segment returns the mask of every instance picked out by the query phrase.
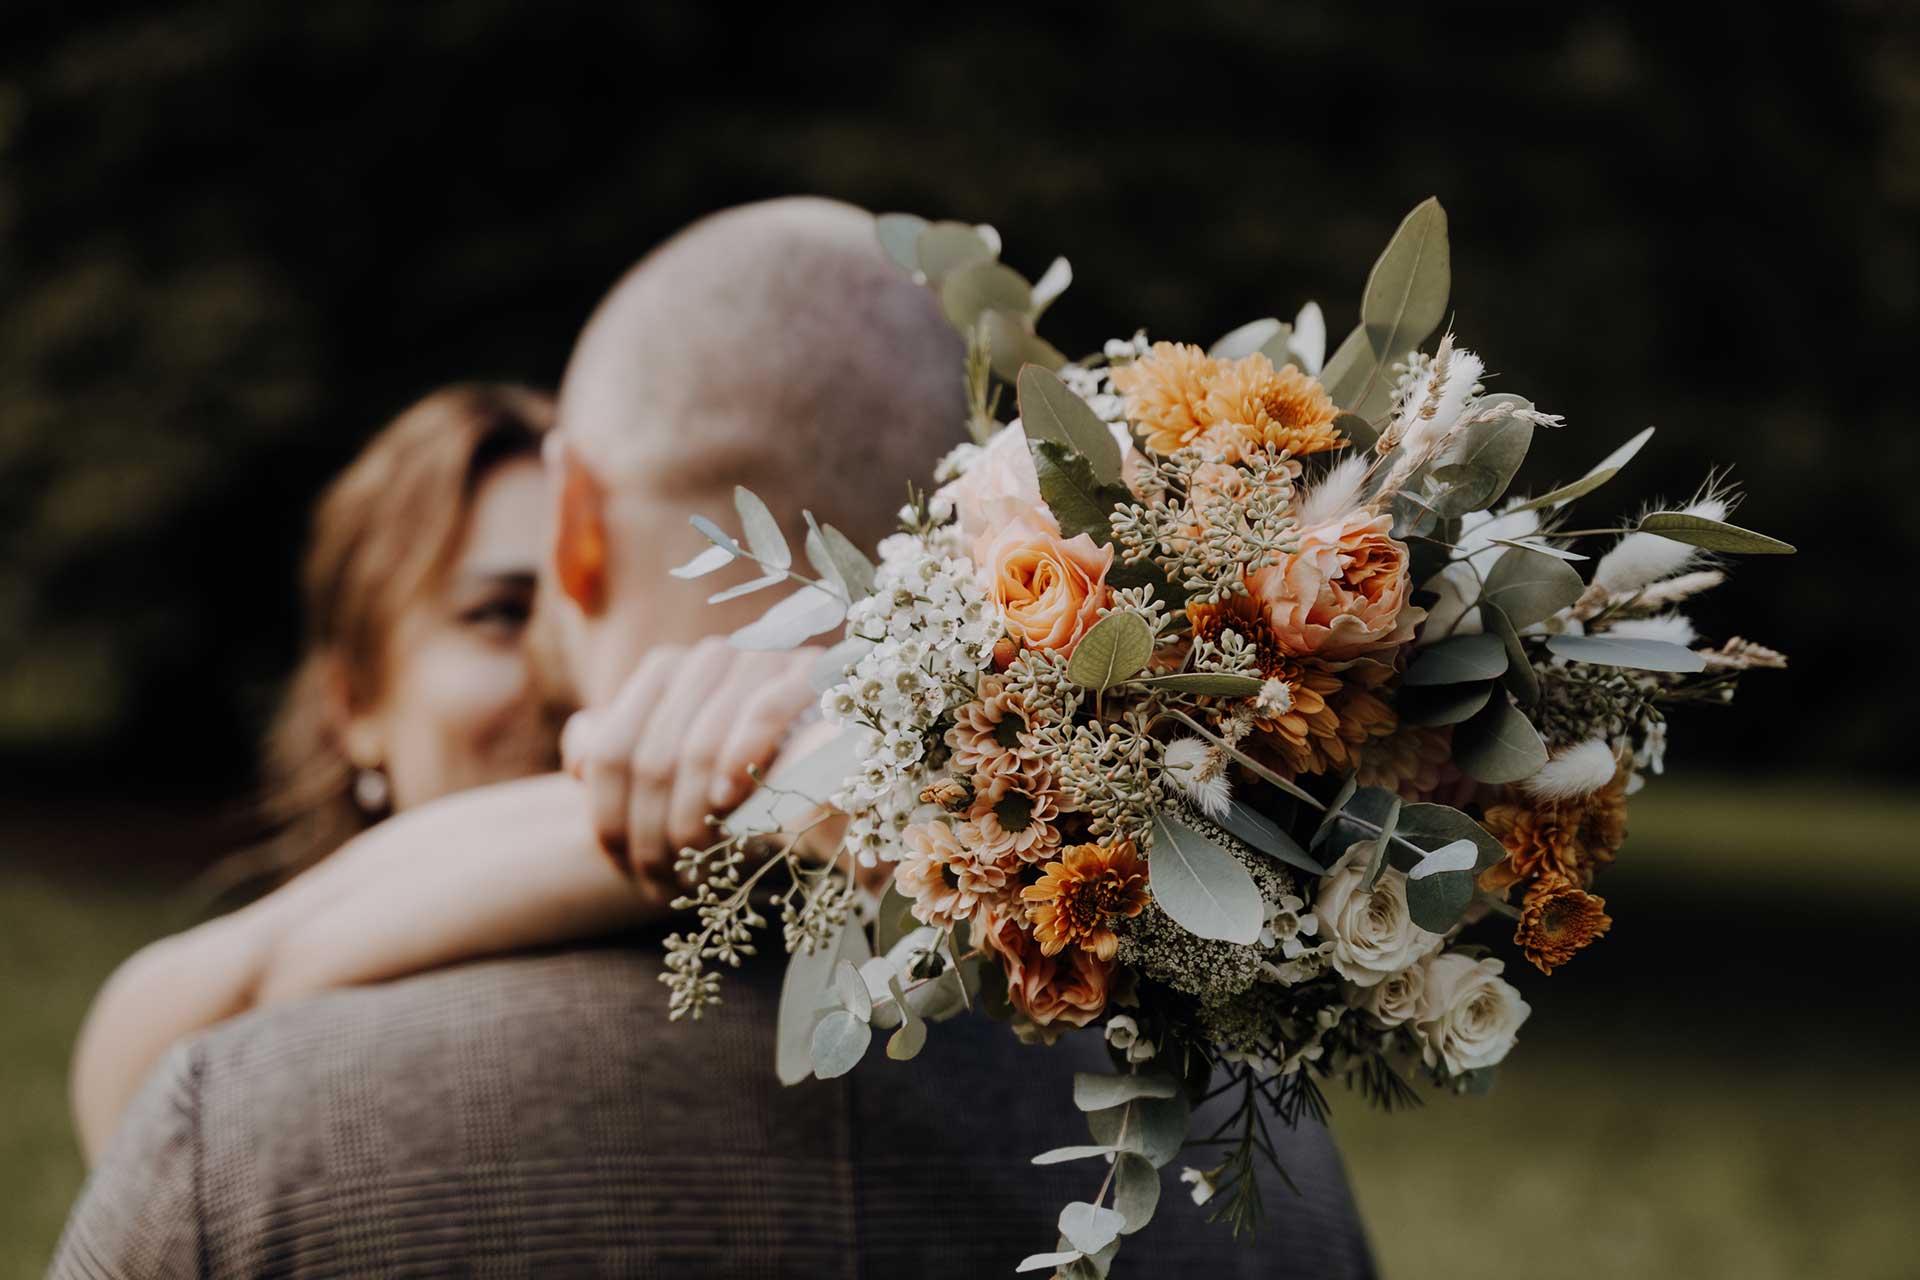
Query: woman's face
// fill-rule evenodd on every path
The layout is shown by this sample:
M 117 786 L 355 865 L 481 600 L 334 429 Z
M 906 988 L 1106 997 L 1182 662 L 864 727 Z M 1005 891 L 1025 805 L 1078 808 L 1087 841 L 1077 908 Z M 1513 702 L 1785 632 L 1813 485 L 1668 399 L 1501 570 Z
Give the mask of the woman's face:
M 557 760 L 557 729 L 530 664 L 526 637 L 534 605 L 537 567 L 547 541 L 549 497 L 537 459 L 523 458 L 500 463 L 481 479 L 463 544 L 444 580 L 404 608 L 389 639 L 384 698 L 367 720 L 379 739 L 378 749 L 391 784 L 393 808 L 402 810 L 471 787 L 528 776 L 552 768 Z

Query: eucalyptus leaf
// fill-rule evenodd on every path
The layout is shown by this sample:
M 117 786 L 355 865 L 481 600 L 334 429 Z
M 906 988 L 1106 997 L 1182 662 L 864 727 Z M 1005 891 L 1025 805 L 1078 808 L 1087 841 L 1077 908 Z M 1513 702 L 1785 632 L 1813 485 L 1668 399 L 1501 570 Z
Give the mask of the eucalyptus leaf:
M 1018 406 L 1023 427 L 1030 439 L 1051 442 L 1071 449 L 1086 459 L 1096 483 L 1115 484 L 1121 479 L 1122 452 L 1107 424 L 1053 372 L 1035 365 L 1020 370 L 1017 379 Z
M 1475 877 L 1471 872 L 1454 871 L 1427 876 L 1419 880 L 1410 879 L 1406 887 L 1408 911 L 1413 924 L 1431 933 L 1444 934 L 1453 928 L 1475 897 Z
M 1501 538 L 1493 538 L 1489 541 L 1494 544 L 1548 556 L 1567 562 L 1579 562 L 1587 560 L 1591 557 L 1539 542 Z
M 822 577 L 839 584 L 850 604 L 871 594 L 875 567 L 869 558 L 841 532 L 832 526 L 820 524 L 808 510 L 803 513 L 809 527 L 806 548 L 809 560 Z
M 1445 479 L 1442 473 L 1452 468 L 1467 468 L 1467 474 L 1449 483 L 1457 491 L 1435 505 L 1444 515 L 1455 516 L 1487 508 L 1501 497 L 1527 455 L 1534 429 L 1531 421 L 1520 413 L 1533 407 L 1527 400 L 1509 393 L 1497 393 L 1484 398 L 1482 406 L 1504 409 L 1505 413 L 1477 421 L 1463 430 L 1436 458 L 1432 464 L 1435 479 Z
M 784 569 L 759 576 L 748 581 L 712 594 L 707 599 L 708 604 L 718 604 L 787 582 L 789 577 Z
M 955 269 L 946 276 L 940 287 L 941 304 L 950 323 L 963 333 L 971 329 L 983 313 L 995 309 L 1024 314 L 1031 313 L 1033 306 L 1031 285 L 1018 273 L 998 261 L 980 260 Z
M 1248 945 L 1257 940 L 1264 918 L 1264 903 L 1250 874 L 1231 853 L 1163 811 L 1155 815 L 1151 829 L 1149 881 L 1154 900 L 1181 927 L 1199 937 Z
M 703 515 L 696 514 L 689 517 L 690 524 L 714 545 L 727 550 L 737 558 L 750 558 L 747 550 L 709 518 Z
M 1490 679 L 1472 683 L 1402 687 L 1394 707 L 1402 721 L 1419 726 L 1431 727 L 1458 724 L 1478 713 L 1488 703 L 1494 686 Z
M 1061 1233 L 1074 1248 L 1084 1253 L 1094 1253 L 1104 1248 L 1114 1240 L 1125 1225 L 1125 1220 L 1117 1211 L 1081 1201 L 1070 1204 L 1061 1212 L 1057 1226 Z
M 846 617 L 847 603 L 827 590 L 808 584 L 775 604 L 758 620 L 734 631 L 729 639 L 736 648 L 752 651 L 784 650 L 794 648 L 815 636 L 839 626 Z
M 1139 677 L 1131 683 L 1155 689 L 1200 696 L 1239 698 L 1254 696 L 1262 688 L 1264 681 L 1257 677 L 1215 672 L 1185 672 L 1164 675 Z
M 1705 670 L 1705 657 L 1681 645 L 1648 639 L 1601 634 L 1590 636 L 1553 636 L 1546 642 L 1549 652 L 1571 661 L 1605 666 L 1674 673 L 1696 673 Z
M 1209 357 L 1224 360 L 1236 360 L 1260 350 L 1275 336 L 1283 336 L 1288 327 L 1275 317 L 1265 317 L 1241 325 L 1216 341 L 1208 350 Z
M 1683 512 L 1655 512 L 1643 516 L 1638 523 L 1636 531 L 1654 534 L 1716 552 L 1743 554 L 1793 554 L 1797 548 L 1785 542 L 1741 527 Z
M 1513 510 L 1526 511 L 1562 506 L 1598 489 L 1617 475 L 1654 434 L 1656 428 L 1649 426 L 1611 453 L 1579 479 L 1530 500 Z
M 1157 1168 L 1162 1168 L 1179 1155 L 1188 1135 L 1190 1107 L 1185 1094 L 1165 1099 L 1140 1099 L 1126 1105 L 1088 1113 L 1088 1125 L 1095 1142 L 1142 1154 Z M 1122 1136 L 1122 1116 L 1131 1111 Z
M 1366 327 L 1362 324 L 1352 329 L 1324 364 L 1319 378 L 1336 406 L 1350 411 L 1360 399 L 1379 364 L 1368 341 Z
M 1503 674 L 1508 662 L 1508 655 L 1499 637 L 1482 633 L 1451 636 L 1419 649 L 1404 675 L 1403 682 L 1407 686 L 1443 685 L 1491 680 Z
M 1214 819 L 1220 827 L 1250 847 L 1317 877 L 1324 874 L 1324 868 L 1299 846 L 1287 832 L 1249 806 L 1237 800 L 1229 799 L 1225 813 Z
M 1359 785 L 1356 773 L 1347 776 L 1341 787 L 1327 807 L 1309 843 L 1309 849 L 1318 849 L 1333 832 L 1337 826 L 1340 815 L 1358 792 Z
M 835 967 L 833 973 L 833 987 L 842 1008 L 862 1022 L 870 1022 L 873 1014 L 873 1007 L 869 991 L 857 968 L 848 960 L 841 960 Z
M 880 955 L 888 955 L 900 941 L 922 926 L 912 913 L 913 899 L 905 897 L 889 876 L 875 912 L 874 935 L 874 951 Z
M 885 1051 L 889 1059 L 899 1061 L 911 1060 L 924 1049 L 928 1035 L 927 1022 L 919 1017 L 908 1017 L 888 1039 Z
M 939 288 L 948 275 L 970 264 L 996 257 L 993 248 L 975 229 L 957 222 L 945 221 L 929 225 L 917 236 L 915 250 L 918 269 L 930 285 Z
M 1074 684 L 1094 692 L 1106 690 L 1143 670 L 1151 660 L 1154 640 L 1152 627 L 1138 614 L 1128 611 L 1118 611 L 1101 618 L 1080 638 L 1068 663 L 1067 676 Z
M 1516 782 L 1530 776 L 1547 762 L 1548 752 L 1538 732 L 1524 714 L 1517 709 L 1503 691 L 1478 714 L 1455 728 L 1452 741 L 1456 763 L 1470 776 L 1479 781 L 1491 784 Z
M 1014 1269 L 1017 1274 L 1044 1270 L 1056 1270 L 1082 1259 L 1086 1255 L 1076 1250 L 1064 1250 L 1053 1252 L 1032 1254 L 1021 1260 Z
M 902 213 L 880 214 L 875 221 L 876 235 L 884 251 L 893 262 L 909 273 L 919 273 L 917 246 L 919 237 L 929 226 L 928 220 L 917 215 Z
M 1380 833 L 1367 842 L 1367 867 L 1363 882 L 1367 889 L 1372 890 L 1387 865 L 1403 803 L 1398 796 L 1392 796 L 1386 813 L 1380 824 Z
M 1505 611 L 1495 604 L 1483 602 L 1478 611 L 1486 633 L 1499 636 L 1508 654 L 1508 664 L 1502 680 L 1523 706 L 1531 706 L 1538 702 L 1541 695 L 1539 678 L 1532 665 L 1517 631 Z
M 681 565 L 669 570 L 672 576 L 683 579 L 695 579 L 711 573 L 733 562 L 736 557 L 724 546 L 709 546 Z
M 1048 1165 L 1090 1158 L 1110 1156 L 1115 1153 L 1114 1147 L 1099 1145 L 1081 1145 L 1056 1148 L 1033 1157 L 1030 1162 L 1035 1165 Z
M 858 1064 L 871 1042 L 872 1032 L 867 1023 L 844 1010 L 834 1010 L 823 1016 L 813 1030 L 811 1054 L 814 1074 L 821 1079 L 830 1079 L 846 1074 Z
M 1137 1153 L 1127 1152 L 1117 1156 L 1114 1170 L 1115 1190 L 1114 1207 L 1126 1223 L 1121 1229 L 1122 1234 L 1133 1234 L 1149 1224 L 1157 1207 L 1161 1190 L 1160 1175 L 1149 1160 Z
M 796 951 L 789 959 L 783 978 L 776 1022 L 776 1076 L 785 1085 L 797 1084 L 812 1073 L 811 1047 L 814 1030 L 823 1015 L 822 1006 L 831 987 L 833 970 L 842 959 L 858 965 L 869 959 L 864 931 L 849 922 L 830 941 L 820 944 L 812 952 Z
M 1170 1077 L 1156 1074 L 1135 1074 L 1115 1075 L 1081 1072 L 1074 1075 L 1073 1095 L 1076 1107 L 1083 1111 L 1095 1111 L 1119 1105 L 1137 1098 L 1171 1098 L 1178 1093 L 1178 1083 Z
M 1282 323 L 1278 331 L 1272 334 L 1258 349 L 1276 369 L 1283 367 L 1294 361 L 1291 345 L 1293 335 L 1291 325 Z
M 1510 550 L 1503 553 L 1486 576 L 1481 599 L 1500 607 L 1517 630 L 1546 620 L 1579 599 L 1585 584 L 1573 569 L 1558 560 L 1521 551 Z
M 1357 454 L 1371 451 L 1377 442 L 1379 433 L 1368 420 L 1352 413 L 1344 412 L 1336 416 L 1332 424 Z
M 1396 833 L 1398 839 L 1426 851 L 1444 848 L 1464 841 L 1475 847 L 1477 854 L 1473 869 L 1479 871 L 1501 860 L 1507 854 L 1500 841 L 1467 814 L 1449 806 L 1433 803 L 1406 804 L 1401 810 Z
M 1030 293 L 1029 319 L 1037 320 L 1044 312 L 1072 283 L 1073 275 L 1070 263 L 1066 258 L 1057 256 L 1038 280 L 1033 284 Z
M 1451 872 L 1472 871 L 1477 867 L 1478 848 L 1473 840 L 1462 838 L 1454 841 L 1428 853 L 1406 872 L 1410 881 L 1422 880 L 1434 875 Z
M 778 522 L 761 499 L 745 486 L 735 486 L 734 501 L 747 544 L 756 558 L 769 569 L 789 569 L 793 562 L 792 552 Z
M 990 364 L 993 372 L 1007 382 L 1014 382 L 1023 366 L 1032 365 L 1055 371 L 1068 363 L 1066 356 L 1034 333 L 1027 317 L 1010 312 L 995 310 L 986 312 L 980 317 L 979 324 L 987 339 Z
M 1386 368 L 1419 347 L 1444 318 L 1450 287 L 1450 270 L 1446 215 L 1436 198 L 1428 198 L 1408 213 L 1371 271 L 1361 305 L 1361 320 L 1375 362 L 1355 403 L 1345 406 L 1370 419 L 1388 408 L 1393 387 Z
M 1407 540 L 1431 536 L 1445 518 L 1433 504 L 1410 489 L 1404 488 L 1393 493 L 1389 506 L 1393 521 L 1391 533 L 1396 539 Z

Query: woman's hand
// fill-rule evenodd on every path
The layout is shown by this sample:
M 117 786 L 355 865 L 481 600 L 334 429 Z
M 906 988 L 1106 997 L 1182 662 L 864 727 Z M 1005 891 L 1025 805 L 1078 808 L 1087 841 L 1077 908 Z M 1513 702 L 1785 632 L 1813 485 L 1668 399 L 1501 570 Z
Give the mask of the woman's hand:
M 807 678 L 823 652 L 815 646 L 783 653 L 743 652 L 716 638 L 687 649 L 665 647 L 651 651 L 608 708 L 578 713 L 567 726 L 562 749 L 568 771 L 585 783 L 595 833 L 618 867 L 671 893 L 679 891 L 671 870 L 680 847 L 704 847 L 713 841 L 707 815 L 724 813 L 745 798 L 753 785 L 749 769 L 770 766 L 799 715 L 818 698 Z

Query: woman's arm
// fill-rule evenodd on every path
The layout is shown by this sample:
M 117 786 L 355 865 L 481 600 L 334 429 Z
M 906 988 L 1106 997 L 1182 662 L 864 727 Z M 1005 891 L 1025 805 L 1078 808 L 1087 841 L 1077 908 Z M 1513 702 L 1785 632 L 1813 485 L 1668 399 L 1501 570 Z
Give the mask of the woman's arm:
M 355 838 L 328 859 L 255 904 L 144 948 L 121 966 L 96 999 L 76 1044 L 71 1097 L 83 1147 L 90 1160 L 105 1146 L 124 1105 L 174 1041 L 245 1011 L 336 987 L 390 979 L 476 958 L 618 931 L 664 913 L 666 900 L 650 881 L 626 879 L 594 841 L 581 785 L 565 775 L 551 775 L 464 792 L 396 816 Z

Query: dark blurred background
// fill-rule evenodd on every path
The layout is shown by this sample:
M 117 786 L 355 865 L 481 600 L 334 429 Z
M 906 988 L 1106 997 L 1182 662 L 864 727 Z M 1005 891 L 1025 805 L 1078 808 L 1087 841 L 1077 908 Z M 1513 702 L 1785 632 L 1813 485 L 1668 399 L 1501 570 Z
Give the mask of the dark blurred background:
M 1814 1078 L 1779 1057 L 1766 1001 L 1830 1001 L 1833 974 L 1780 958 L 1731 1032 L 1701 1035 L 1702 1012 L 1759 952 L 1810 956 L 1809 893 L 1874 956 L 1898 956 L 1915 892 L 1908 736 L 1920 686 L 1901 628 L 1920 544 L 1913 392 L 1920 306 L 1920 15 L 1912 5 L 1255 5 L 966 6 L 842 19 L 808 7 L 451 2 L 8 4 L 0 12 L 0 821 L 0 864 L 19 868 L 7 980 L 39 994 L 11 1014 L 62 1046 L 91 987 L 124 948 L 170 923 L 125 884 L 205 859 L 204 820 L 245 794 L 255 742 L 296 638 L 294 574 L 309 501 L 369 433 L 420 392 L 461 377 L 557 381 L 574 332 L 611 281 L 656 240 L 718 206 L 795 191 L 996 225 L 1029 276 L 1064 252 L 1078 281 L 1046 321 L 1054 343 L 1073 353 L 1144 324 L 1157 336 L 1206 342 L 1241 321 L 1320 300 L 1335 342 L 1354 321 L 1367 268 L 1406 209 L 1436 193 L 1451 215 L 1457 331 L 1511 387 L 1570 422 L 1538 440 L 1524 482 L 1570 478 L 1645 424 L 1661 431 L 1626 474 L 1586 505 L 1601 514 L 1690 493 L 1715 465 L 1752 484 L 1739 521 L 1800 544 L 1798 558 L 1745 561 L 1697 620 L 1790 651 L 1792 670 L 1752 678 L 1737 704 L 1675 725 L 1675 788 L 1636 817 L 1643 848 L 1674 852 L 1667 872 L 1618 881 L 1616 937 L 1571 971 L 1536 1017 L 1545 1062 L 1508 1110 L 1421 1122 L 1429 1163 L 1408 1165 L 1402 1135 L 1357 1128 L 1347 1141 L 1378 1240 L 1400 1274 L 1458 1274 L 1440 1260 L 1524 1219 L 1550 1248 L 1593 1211 L 1593 1149 L 1657 1165 L 1563 1273 L 1522 1252 L 1529 1274 L 1657 1273 L 1682 1251 L 1689 1275 L 1825 1274 L 1894 1219 L 1849 1193 L 1848 1226 L 1742 1252 L 1739 1242 L 1836 1187 L 1817 1162 L 1727 1190 L 1744 1147 L 1688 1172 L 1764 1114 L 1805 1120 Z M 54 1064 L 21 1095 L 27 1241 L 42 1257 L 77 1170 L 64 1143 Z M 1492 1125 L 1563 1161 L 1564 1185 L 1503 1146 L 1485 1159 L 1508 1203 L 1484 1223 L 1433 1190 Z M 1542 1127 L 1572 1061 L 1598 1080 L 1601 1055 L 1653 1064 Z M 1628 1137 L 1702 1110 L 1716 1117 L 1662 1158 Z M 1859 1160 L 1881 1128 L 1864 1112 L 1815 1129 Z M 1871 1176 L 1909 1201 L 1920 1176 L 1905 1145 Z M 1662 1059 L 1678 1043 L 1723 1064 L 1674 1085 Z M 1786 1073 L 1727 1104 L 1726 1062 Z M 1802 1035 L 1854 1063 L 1858 1021 Z M 1889 1011 L 1858 984 L 1837 1005 Z M 1779 1159 L 1813 1138 L 1779 1130 Z

